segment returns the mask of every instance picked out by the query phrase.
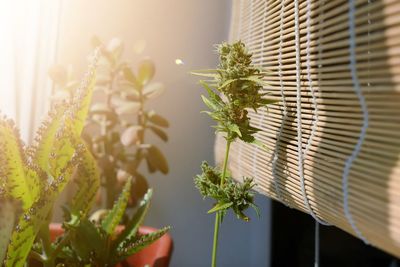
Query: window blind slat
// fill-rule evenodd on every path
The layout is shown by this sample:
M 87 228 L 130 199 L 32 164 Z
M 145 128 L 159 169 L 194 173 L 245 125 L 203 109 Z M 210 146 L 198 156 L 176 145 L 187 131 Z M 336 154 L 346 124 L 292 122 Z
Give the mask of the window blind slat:
M 239 142 L 232 145 L 232 156 L 229 167 L 235 179 L 241 180 L 241 176 L 253 176 L 258 184 L 258 191 L 290 206 L 308 213 L 312 210 L 316 217 L 340 228 L 400 258 L 400 15 L 400 2 L 395 0 L 334 0 L 330 1 L 304 0 L 298 1 L 298 40 L 295 39 L 295 1 L 234 0 L 230 36 L 231 41 L 242 39 L 253 54 L 253 61 L 269 73 L 264 81 L 270 84 L 263 89 L 281 102 L 266 109 L 262 108 L 258 113 L 249 110 L 253 125 L 261 129 L 257 136 L 269 149 L 264 150 L 252 145 Z M 225 140 L 218 135 L 215 148 L 216 159 L 220 162 L 224 155 Z M 298 168 L 303 167 L 304 189 L 302 193 L 301 173 Z M 300 52 L 296 62 L 296 43 Z M 301 134 L 296 131 L 300 122 Z M 304 159 L 300 167 L 299 155 Z M 305 191 L 309 206 L 304 200 Z M 299 74 L 299 83 L 295 78 Z M 296 111 L 298 101 L 300 109 Z

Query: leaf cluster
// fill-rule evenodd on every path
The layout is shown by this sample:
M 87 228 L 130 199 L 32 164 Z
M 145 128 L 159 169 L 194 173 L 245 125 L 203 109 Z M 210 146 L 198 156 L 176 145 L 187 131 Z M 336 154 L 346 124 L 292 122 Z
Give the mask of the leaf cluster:
M 96 64 L 98 56 L 95 56 L 87 73 L 69 104 L 64 103 L 53 107 L 50 111 L 48 117 L 41 125 L 35 136 L 34 143 L 29 146 L 25 146 L 13 121 L 4 117 L 0 117 L 0 145 L 2 149 L 0 157 L 0 258 L 4 259 L 3 265 L 7 267 L 12 266 L 24 266 L 35 240 L 48 244 L 48 226 L 53 206 L 59 196 L 69 182 L 77 169 L 90 173 L 94 180 L 98 179 L 89 158 L 85 157 L 87 150 L 80 137 L 88 111 L 92 96 L 96 72 Z M 74 209 L 81 209 L 83 214 L 87 211 L 82 206 L 90 206 L 95 195 L 89 193 L 91 187 L 96 187 L 96 183 L 85 183 L 78 191 L 73 201 Z M 48 246 L 42 246 L 43 253 L 35 253 L 37 257 L 45 262 L 51 257 L 51 251 L 47 250 Z M 16 210 L 15 205 L 21 207 Z
M 221 181 L 222 173 L 216 168 L 211 167 L 206 161 L 201 164 L 202 174 L 196 176 L 194 180 L 196 186 L 204 198 L 208 197 L 213 198 L 216 202 L 213 208 L 208 211 L 208 213 L 221 212 L 223 216 L 231 208 L 238 218 L 249 222 L 249 217 L 244 214 L 244 211 L 251 207 L 259 214 L 259 209 L 254 203 L 254 194 L 251 192 L 255 185 L 252 178 L 245 177 L 242 183 L 237 183 L 230 177 L 225 177 L 224 185 L 221 185 Z
M 155 232 L 144 234 L 140 234 L 138 230 L 144 219 L 149 207 L 152 196 L 152 190 L 149 189 L 137 208 L 135 214 L 129 218 L 124 229 L 117 227 L 124 216 L 130 195 L 132 177 L 129 177 L 119 197 L 110 210 L 102 210 L 100 217 L 97 211 L 91 218 L 73 212 L 69 210 L 65 210 L 66 221 L 63 225 L 65 232 L 52 246 L 56 247 L 62 244 L 62 248 L 56 262 L 68 266 L 112 266 L 124 260 L 128 257 L 138 252 L 164 235 L 169 229 L 169 227 L 165 227 Z
M 215 127 L 218 132 L 225 133 L 225 138 L 231 142 L 238 138 L 247 143 L 255 143 L 254 135 L 259 129 L 251 125 L 247 109 L 253 109 L 256 113 L 258 108 L 277 102 L 273 98 L 267 97 L 267 93 L 262 93 L 264 83 L 262 79 L 265 75 L 260 70 L 252 65 L 251 59 L 252 55 L 247 51 L 244 44 L 240 41 L 233 44 L 223 43 L 217 46 L 217 51 L 219 54 L 220 63 L 217 69 L 192 73 L 209 79 L 200 81 L 203 86 L 208 92 L 208 97 L 202 96 L 203 101 L 211 111 L 204 111 L 219 124 Z
M 107 43 L 103 43 L 98 37 L 92 37 L 92 45 L 101 47 L 102 55 L 99 62 L 99 73 L 95 88 L 97 97 L 95 103 L 91 105 L 89 115 L 84 132 L 84 137 L 90 150 L 98 163 L 102 181 L 100 185 L 104 186 L 106 207 L 111 208 L 117 196 L 128 176 L 134 176 L 132 184 L 129 206 L 133 206 L 141 199 L 148 189 L 148 183 L 140 167 L 147 164 L 147 170 L 151 173 L 159 171 L 166 175 L 169 171 L 167 159 L 159 147 L 144 140 L 148 131 L 165 142 L 169 141 L 165 129 L 170 126 L 168 120 L 156 111 L 146 108 L 147 102 L 160 96 L 164 90 L 163 84 L 153 81 L 155 73 L 155 66 L 152 60 L 146 59 L 139 62 L 136 72 L 123 57 L 124 45 L 120 39 L 114 38 Z M 55 101 L 71 97 L 76 85 L 71 69 L 60 66 L 53 66 L 48 73 L 56 85 L 56 90 L 53 97 Z

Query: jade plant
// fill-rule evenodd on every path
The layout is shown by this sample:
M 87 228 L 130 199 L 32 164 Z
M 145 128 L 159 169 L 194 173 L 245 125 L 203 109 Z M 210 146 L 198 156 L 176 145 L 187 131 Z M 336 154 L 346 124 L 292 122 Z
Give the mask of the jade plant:
M 93 63 L 73 99 L 72 103 L 54 106 L 49 114 L 49 118 L 42 124 L 36 135 L 34 144 L 26 147 L 20 139 L 19 133 L 12 120 L 5 117 L 0 118 L 0 144 L 2 148 L 0 155 L 0 186 L 1 212 L 10 214 L 10 219 L 5 227 L 3 220 L 1 230 L 2 234 L 0 246 L 0 254 L 4 260 L 4 266 L 8 267 L 15 266 L 24 266 L 35 240 L 41 243 L 43 248 L 43 259 L 46 266 L 52 261 L 52 252 L 48 225 L 51 218 L 53 205 L 67 183 L 71 180 L 76 168 L 92 173 L 93 164 L 84 164 L 85 160 L 93 160 L 89 158 L 81 159 L 87 150 L 80 137 L 91 100 L 95 78 L 95 63 Z M 84 207 L 89 205 L 95 196 L 91 191 L 92 183 L 81 183 L 73 202 L 73 209 L 85 211 Z M 17 214 L 12 214 L 9 205 L 20 205 L 20 210 L 14 209 Z M 15 223 L 11 219 L 16 217 Z
M 140 61 L 136 75 L 132 68 L 123 58 L 123 43 L 118 39 L 114 38 L 107 45 L 102 43 L 97 37 L 93 37 L 92 42 L 95 46 L 101 46 L 102 55 L 100 59 L 99 76 L 94 88 L 100 96 L 90 108 L 89 115 L 84 132 L 84 136 L 89 148 L 99 165 L 101 177 L 101 184 L 105 193 L 105 206 L 110 209 L 128 176 L 133 176 L 129 206 L 134 206 L 137 201 L 141 199 L 148 189 L 148 183 L 140 167 L 145 161 L 150 174 L 159 171 L 166 175 L 169 170 L 167 161 L 161 150 L 155 145 L 149 143 L 145 140 L 146 133 L 151 132 L 166 142 L 168 138 L 165 128 L 169 127 L 169 122 L 161 115 L 156 112 L 145 107 L 148 101 L 159 96 L 164 90 L 162 83 L 152 81 L 155 73 L 155 65 L 151 60 L 147 59 Z M 65 99 L 71 96 L 76 86 L 76 81 L 72 79 L 71 69 L 58 66 L 54 66 L 49 73 L 56 85 L 55 99 Z
M 228 163 L 230 147 L 232 143 L 238 140 L 248 143 L 252 143 L 259 146 L 264 146 L 253 136 L 260 130 L 250 124 L 251 120 L 248 114 L 248 109 L 257 110 L 275 102 L 272 98 L 262 91 L 264 83 L 263 78 L 265 74 L 258 68 L 252 65 L 252 56 L 247 50 L 240 40 L 234 44 L 223 43 L 217 46 L 220 61 L 218 69 L 193 72 L 193 74 L 207 78 L 199 83 L 207 90 L 208 97 L 202 95 L 202 100 L 209 109 L 206 113 L 217 122 L 216 133 L 222 134 L 226 141 L 225 155 L 222 168 L 210 166 L 206 161 L 201 166 L 202 174 L 196 176 L 194 180 L 196 186 L 204 198 L 209 197 L 215 200 L 214 206 L 207 213 L 215 213 L 215 222 L 212 257 L 212 266 L 216 266 L 219 228 L 228 210 L 232 210 L 240 220 L 249 221 L 249 217 L 243 212 L 251 206 L 259 214 L 258 208 L 255 204 L 253 189 L 255 185 L 252 178 L 244 177 L 242 183 L 236 182 L 230 175 L 227 167 Z
M 66 210 L 66 220 L 63 225 L 65 232 L 54 244 L 55 247 L 62 246 L 58 258 L 58 263 L 62 266 L 113 266 L 139 251 L 155 241 L 165 234 L 169 229 L 169 227 L 165 227 L 157 231 L 143 235 L 138 234 L 139 227 L 143 221 L 148 210 L 152 194 L 152 189 L 148 190 L 133 216 L 128 221 L 125 227 L 119 233 L 117 227 L 123 218 L 130 196 L 131 184 L 132 177 L 129 177 L 118 199 L 110 211 L 104 212 L 101 210 L 96 212 L 89 218 L 75 211 Z

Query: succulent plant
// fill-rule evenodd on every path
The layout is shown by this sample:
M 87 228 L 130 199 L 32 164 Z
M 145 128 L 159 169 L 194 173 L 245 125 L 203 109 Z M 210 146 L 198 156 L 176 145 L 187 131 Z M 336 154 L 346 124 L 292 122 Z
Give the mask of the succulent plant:
M 161 150 L 155 145 L 145 142 L 146 133 L 151 132 L 165 142 L 169 140 L 165 128 L 169 127 L 169 122 L 161 115 L 152 110 L 146 110 L 145 105 L 147 101 L 157 97 L 164 91 L 163 84 L 152 81 L 155 73 L 155 65 L 151 60 L 146 59 L 139 62 L 137 74 L 122 57 L 123 51 L 123 42 L 115 37 L 108 44 L 104 44 L 97 37 L 93 37 L 92 44 L 101 47 L 102 55 L 99 62 L 99 73 L 95 88 L 98 98 L 91 108 L 84 132 L 84 136 L 89 148 L 99 165 L 101 177 L 101 184 L 105 193 L 105 203 L 107 208 L 111 208 L 127 177 L 133 177 L 129 206 L 134 206 L 137 201 L 141 199 L 148 189 L 148 183 L 140 167 L 145 162 L 150 173 L 158 171 L 166 175 L 169 170 L 167 161 Z M 77 83 L 72 79 L 71 68 L 55 66 L 48 72 L 57 86 L 53 96 L 55 100 L 69 98 L 72 94 Z
M 48 223 L 51 217 L 53 205 L 57 198 L 71 179 L 76 168 L 93 168 L 94 164 L 86 164 L 81 159 L 87 150 L 80 137 L 92 97 L 95 79 L 95 69 L 98 56 L 95 56 L 87 74 L 81 83 L 70 104 L 60 104 L 52 108 L 47 119 L 41 126 L 36 135 L 34 144 L 26 147 L 21 140 L 18 131 L 13 122 L 5 117 L 0 118 L 0 144 L 2 148 L 0 155 L 0 197 L 2 201 L 1 210 L 1 219 L 5 213 L 9 214 L 11 219 L 3 226 L 4 222 L 2 220 L 0 257 L 4 255 L 4 246 L 6 251 L 4 258 L 4 266 L 8 267 L 15 266 L 24 266 L 35 240 L 41 240 L 46 253 L 38 255 L 47 265 L 51 260 L 51 250 L 47 250 L 49 237 L 48 228 Z M 85 212 L 80 205 L 87 206 L 93 201 L 93 194 L 87 194 L 88 186 L 81 186 L 78 191 L 74 201 L 75 209 Z M 17 201 L 21 207 L 20 212 L 15 208 L 13 213 L 17 212 L 17 220 L 13 222 L 14 215 L 9 207 Z M 9 243 L 5 246 L 4 242 L 9 235 Z M 8 230 L 13 226 L 11 234 Z M 85 160 L 94 160 L 86 158 Z
M 138 233 L 139 227 L 142 223 L 148 210 L 153 191 L 149 189 L 137 208 L 135 214 L 129 218 L 123 230 L 118 232 L 117 227 L 123 218 L 129 200 L 132 178 L 133 177 L 129 177 L 125 184 L 122 192 L 112 208 L 107 211 L 101 210 L 95 213 L 89 218 L 73 211 L 66 210 L 66 221 L 63 225 L 65 232 L 53 245 L 57 247 L 61 243 L 63 247 L 58 256 L 57 262 L 63 266 L 95 266 L 99 267 L 108 266 L 113 266 L 118 263 L 123 261 L 128 257 L 138 252 L 164 235 L 169 229 L 169 227 L 165 227 L 157 231 L 142 235 Z

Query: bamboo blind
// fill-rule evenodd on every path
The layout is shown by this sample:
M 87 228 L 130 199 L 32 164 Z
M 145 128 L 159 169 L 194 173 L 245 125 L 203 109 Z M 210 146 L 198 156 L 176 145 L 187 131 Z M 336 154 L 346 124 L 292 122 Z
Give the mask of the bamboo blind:
M 292 207 L 308 213 L 323 224 L 332 224 L 377 247 L 399 257 L 400 253 L 400 1 L 386 0 L 379 1 L 371 0 L 329 0 L 324 1 L 308 0 L 271 1 L 259 0 L 235 0 L 233 6 L 230 37 L 232 41 L 242 39 L 253 54 L 254 63 L 271 73 L 264 79 L 272 85 L 264 88 L 281 101 L 256 113 L 249 111 L 253 125 L 262 129 L 257 135 L 258 139 L 268 146 L 269 151 L 240 142 L 233 143 L 229 167 L 234 177 L 251 176 L 255 178 L 260 192 Z M 225 148 L 225 141 L 220 135 L 216 141 L 216 160 L 221 163 Z

